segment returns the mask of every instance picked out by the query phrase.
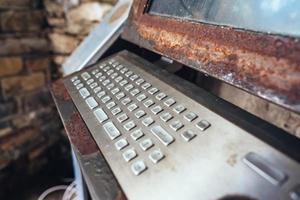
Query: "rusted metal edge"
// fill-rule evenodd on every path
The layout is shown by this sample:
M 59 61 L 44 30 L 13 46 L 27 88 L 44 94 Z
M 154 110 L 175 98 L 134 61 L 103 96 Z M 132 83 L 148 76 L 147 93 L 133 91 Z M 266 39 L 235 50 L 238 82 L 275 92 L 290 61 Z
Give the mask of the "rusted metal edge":
M 279 35 L 273 35 L 206 24 L 198 23 L 165 17 L 150 15 L 143 12 L 147 6 L 147 0 L 135 1 L 130 14 L 129 19 L 124 29 L 122 37 L 138 45 L 173 59 L 190 67 L 228 83 L 262 98 L 284 107 L 300 114 L 300 42 L 298 38 L 287 37 Z
M 74 104 L 65 87 L 62 80 L 57 80 L 52 86 L 51 91 L 59 113 L 61 117 L 63 123 L 70 142 L 79 152 L 82 155 L 87 155 L 92 154 L 100 151 L 96 144 L 89 132 L 80 115 L 76 109 Z
M 97 145 L 91 135 L 89 131 L 76 108 L 69 94 L 66 89 L 62 79 L 61 79 L 51 84 L 51 92 L 59 113 L 64 125 L 70 142 L 73 148 L 75 148 L 75 153 L 84 173 L 90 184 L 89 189 L 93 188 L 92 189 L 93 196 L 96 196 L 95 199 L 106 199 L 125 200 L 127 199 L 125 195 L 110 169 Z

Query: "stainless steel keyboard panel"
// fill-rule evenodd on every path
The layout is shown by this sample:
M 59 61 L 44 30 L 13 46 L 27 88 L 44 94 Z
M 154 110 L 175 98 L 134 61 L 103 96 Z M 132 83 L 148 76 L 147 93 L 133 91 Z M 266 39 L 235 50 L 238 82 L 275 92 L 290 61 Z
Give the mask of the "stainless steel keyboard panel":
M 129 119 L 121 123 L 116 118 L 121 115 L 114 116 L 105 106 L 100 99 L 95 97 L 101 108 L 106 112 L 109 119 L 103 123 L 99 122 L 85 102 L 70 79 L 77 75 L 81 80 L 80 73 L 76 74 L 65 79 L 64 83 L 82 117 L 128 198 L 133 200 L 172 199 L 218 199 L 227 195 L 233 195 L 237 194 L 249 196 L 256 199 L 288 199 L 291 191 L 300 180 L 299 164 L 272 147 L 188 97 L 164 82 L 144 69 L 143 61 L 132 61 L 124 55 L 118 55 L 113 58 L 143 79 L 143 83 L 137 84 L 121 73 L 119 74 L 143 93 L 147 93 L 142 87 L 147 81 L 147 91 L 152 85 L 167 94 L 167 98 L 159 100 L 152 96 L 140 102 L 127 91 L 123 92 L 130 98 L 142 109 L 147 111 L 147 115 L 140 119 L 136 119 L 135 112 L 128 112 L 127 105 L 123 104 L 105 88 L 106 93 L 110 95 L 120 108 L 128 115 Z M 275 186 L 245 164 L 242 160 L 249 152 L 254 152 L 275 165 L 277 169 L 287 175 L 288 179 L 280 187 Z M 115 146 L 118 139 L 111 140 L 106 133 L 103 124 L 110 122 L 112 121 L 122 136 L 117 138 L 126 137 L 130 145 L 125 147 L 122 152 L 133 147 L 138 156 L 127 163 L 120 152 Z M 166 146 L 159 141 L 157 137 L 150 133 L 151 128 L 158 124 L 169 132 L 175 140 L 172 144 Z M 160 114 L 156 115 L 150 111 L 151 107 L 147 108 L 143 103 L 150 98 L 157 104 L 162 106 L 165 112 L 171 113 L 174 118 L 168 122 L 163 122 L 160 118 Z M 122 126 L 129 120 L 134 120 L 137 127 L 141 127 L 145 133 L 144 137 L 135 142 Z M 189 123 L 184 117 L 186 110 L 179 114 L 172 109 L 179 104 L 183 105 L 187 110 L 197 113 L 198 118 Z M 149 154 L 156 149 L 160 149 L 166 157 L 156 164 L 149 159 Z M 142 171 L 138 176 L 134 174 L 132 165 L 138 161 L 144 162 L 146 170 Z M 187 143 L 180 134 L 186 130 L 191 130 L 198 135 Z M 179 120 L 184 123 L 184 127 L 176 132 L 169 127 L 169 123 L 175 120 Z M 140 144 L 145 139 L 150 138 L 154 146 L 145 151 L 141 148 Z M 202 132 L 196 125 L 201 120 L 206 120 L 212 125 Z M 148 127 L 142 125 L 142 119 L 151 116 L 155 122 Z M 169 107 L 163 103 L 172 96 L 177 102 Z M 98 65 L 84 70 L 90 72 L 99 66 Z M 143 169 L 141 164 L 135 170 Z M 135 66 L 137 62 L 141 62 L 140 66 Z M 113 82 L 120 88 L 119 83 Z M 92 90 L 89 91 L 93 95 Z

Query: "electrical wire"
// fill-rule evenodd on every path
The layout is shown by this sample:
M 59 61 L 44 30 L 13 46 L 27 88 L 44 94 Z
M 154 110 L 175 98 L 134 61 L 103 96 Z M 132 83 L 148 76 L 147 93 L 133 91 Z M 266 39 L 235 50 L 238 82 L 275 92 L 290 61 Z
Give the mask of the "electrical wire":
M 63 190 L 64 192 L 62 199 L 63 200 L 80 200 L 77 198 L 76 185 L 75 181 L 74 181 L 69 185 L 60 185 L 51 187 L 44 191 L 38 198 L 38 200 L 45 200 L 46 197 L 52 193 L 58 191 Z

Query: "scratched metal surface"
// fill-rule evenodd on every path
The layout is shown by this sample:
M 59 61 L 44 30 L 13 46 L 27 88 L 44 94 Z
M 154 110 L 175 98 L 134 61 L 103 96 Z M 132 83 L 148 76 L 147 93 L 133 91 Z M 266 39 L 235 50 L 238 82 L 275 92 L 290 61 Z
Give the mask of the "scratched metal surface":
M 79 162 L 84 178 L 89 190 L 93 200 L 103 199 L 106 200 L 125 200 L 126 198 L 115 178 L 92 137 L 76 108 L 71 99 L 62 81 L 63 80 L 57 80 L 52 86 L 51 92 L 64 125 L 68 137 L 72 147 Z
M 171 58 L 179 62 L 187 65 L 197 70 L 221 80 L 283 107 L 299 113 L 300 109 L 300 39 L 296 38 L 279 35 L 274 35 L 220 26 L 192 22 L 171 18 L 148 14 L 143 11 L 148 7 L 147 0 L 135 0 L 127 24 L 122 35 L 123 38 L 155 52 Z
M 228 194 L 242 194 L 259 199 L 286 199 L 290 189 L 298 180 L 299 175 L 298 164 L 277 150 L 237 126 L 230 123 L 220 116 L 213 113 L 206 108 L 187 97 L 179 96 L 178 91 L 174 92 L 174 88 L 191 93 L 194 98 L 206 102 L 208 101 L 216 107 L 219 101 L 216 97 L 212 98 L 204 91 L 170 74 L 146 62 L 140 58 L 128 52 L 124 51 L 117 54 L 114 58 L 115 59 L 141 76 L 151 83 L 159 82 L 159 88 L 169 94 L 173 96 L 180 102 L 185 102 L 187 107 L 192 107 L 200 113 L 202 117 L 213 123 L 210 129 L 204 134 L 199 135 L 199 138 L 194 140 L 188 145 L 181 143 L 178 135 L 174 136 L 178 142 L 167 148 L 158 143 L 154 144 L 165 152 L 166 157 L 158 166 L 147 162 L 149 169 L 139 176 L 134 176 L 130 170 L 129 163 L 125 163 L 120 153 L 116 150 L 113 142 L 104 134 L 104 130 L 79 94 L 69 78 L 65 78 L 64 82 L 76 106 L 82 115 L 88 127 L 125 192 L 130 199 L 197 199 L 201 196 L 202 199 L 217 199 Z M 257 152 L 283 171 L 287 172 L 290 178 L 288 183 L 279 188 L 271 186 L 270 184 L 250 172 L 248 168 L 240 162 L 245 154 L 250 151 Z M 256 129 L 263 128 L 268 125 L 260 123 L 256 123 Z M 147 154 L 138 151 L 139 157 L 146 160 Z M 97 68 L 97 64 L 84 71 L 90 72 Z M 240 119 L 241 123 L 248 123 L 249 117 Z M 222 108 L 224 111 L 230 107 L 227 103 Z M 97 99 L 98 104 L 104 109 L 106 107 Z M 170 85 L 159 81 L 159 80 L 169 81 Z M 116 126 L 121 130 L 121 125 L 116 122 Z M 213 187 L 215 190 L 207 190 L 207 187 Z M 78 76 L 82 72 L 78 72 L 72 76 Z M 110 120 L 115 120 L 109 112 Z M 239 116 L 236 111 L 231 114 Z M 137 143 L 132 145 L 137 149 Z M 133 113 L 127 113 L 132 117 Z M 276 134 L 276 132 L 272 132 L 268 134 Z M 154 140 L 153 136 L 147 135 Z M 156 116 L 155 121 L 159 120 Z M 127 133 L 122 132 L 123 136 Z M 256 130 L 254 132 L 260 132 Z

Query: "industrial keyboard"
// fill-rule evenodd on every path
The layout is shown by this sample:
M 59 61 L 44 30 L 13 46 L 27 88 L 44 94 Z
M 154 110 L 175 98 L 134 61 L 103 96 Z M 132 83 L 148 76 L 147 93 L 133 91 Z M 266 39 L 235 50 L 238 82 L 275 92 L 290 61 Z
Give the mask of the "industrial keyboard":
M 228 194 L 241 194 L 250 197 L 266 199 L 284 199 L 290 196 L 300 176 L 299 164 L 281 153 L 185 95 L 163 81 L 161 77 L 155 77 L 155 68 L 142 67 L 145 61 L 139 61 L 131 62 L 125 55 L 117 55 L 70 76 L 65 79 L 65 84 L 82 117 L 124 191 L 129 199 L 212 199 L 219 198 Z

